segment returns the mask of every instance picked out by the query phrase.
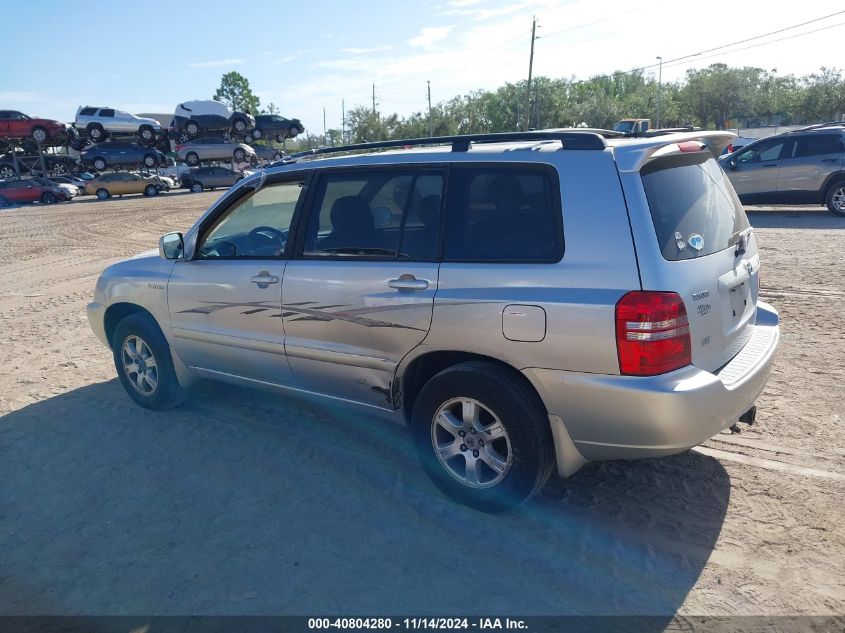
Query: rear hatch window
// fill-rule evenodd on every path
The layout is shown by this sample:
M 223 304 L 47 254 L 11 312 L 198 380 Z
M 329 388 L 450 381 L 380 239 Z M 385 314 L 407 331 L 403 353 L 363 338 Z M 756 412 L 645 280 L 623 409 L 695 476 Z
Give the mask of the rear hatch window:
M 734 190 L 723 171 L 709 152 L 697 152 L 685 156 L 672 155 L 654 159 L 641 169 L 641 175 L 661 253 L 667 261 L 676 261 L 709 255 L 734 246 L 740 238 L 740 234 L 749 227 L 748 219 Z

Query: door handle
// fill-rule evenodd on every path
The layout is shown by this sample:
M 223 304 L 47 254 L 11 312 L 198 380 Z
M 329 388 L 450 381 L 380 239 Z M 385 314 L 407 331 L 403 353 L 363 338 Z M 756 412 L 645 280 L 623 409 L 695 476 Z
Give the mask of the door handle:
M 275 284 L 279 282 L 279 277 L 272 275 L 266 271 L 261 271 L 259 274 L 250 278 L 251 282 L 256 284 L 260 288 L 267 288 L 271 284 Z
M 426 290 L 429 286 L 429 281 L 424 279 L 418 279 L 412 274 L 404 274 L 395 279 L 390 279 L 388 282 L 388 287 L 399 290 L 409 290 L 413 291 L 420 290 Z

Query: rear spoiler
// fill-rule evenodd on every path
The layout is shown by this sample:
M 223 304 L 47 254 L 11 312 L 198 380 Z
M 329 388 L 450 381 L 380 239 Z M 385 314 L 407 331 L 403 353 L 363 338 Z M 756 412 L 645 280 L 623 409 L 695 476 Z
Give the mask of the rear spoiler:
M 641 138 L 634 142 L 629 140 L 623 143 L 613 143 L 613 139 L 609 139 L 619 171 L 624 172 L 636 172 L 659 151 L 671 145 L 689 141 L 699 142 L 706 146 L 715 157 L 719 156 L 725 148 L 737 135 L 731 132 L 721 131 L 697 131 L 672 133 L 648 138 Z

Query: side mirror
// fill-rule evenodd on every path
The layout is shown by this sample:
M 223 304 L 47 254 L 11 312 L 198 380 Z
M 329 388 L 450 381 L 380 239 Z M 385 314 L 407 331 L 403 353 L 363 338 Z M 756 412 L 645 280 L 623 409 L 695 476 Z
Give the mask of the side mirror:
M 178 232 L 174 232 L 163 235 L 159 241 L 159 253 L 161 258 L 170 260 L 183 258 L 184 248 L 183 234 Z
M 729 169 L 733 170 L 737 169 L 737 163 L 736 159 L 733 158 L 728 161 Z

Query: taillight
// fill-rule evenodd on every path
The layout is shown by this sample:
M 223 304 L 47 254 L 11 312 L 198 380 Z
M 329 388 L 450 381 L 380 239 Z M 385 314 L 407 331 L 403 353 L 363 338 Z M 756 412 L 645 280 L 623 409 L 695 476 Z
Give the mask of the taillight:
M 635 291 L 626 294 L 617 302 L 615 313 L 617 347 L 620 373 L 624 375 L 649 376 L 666 373 L 691 364 L 691 343 L 688 318 L 683 301 L 677 293 L 667 292 Z
M 684 153 L 691 152 L 696 152 L 704 150 L 706 147 L 703 143 L 694 141 L 684 141 L 677 144 L 680 151 Z

